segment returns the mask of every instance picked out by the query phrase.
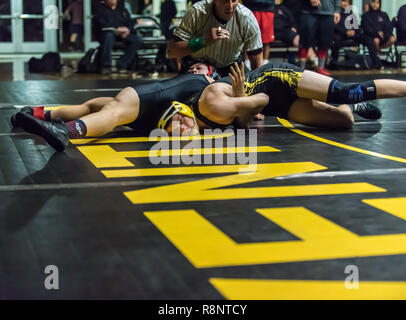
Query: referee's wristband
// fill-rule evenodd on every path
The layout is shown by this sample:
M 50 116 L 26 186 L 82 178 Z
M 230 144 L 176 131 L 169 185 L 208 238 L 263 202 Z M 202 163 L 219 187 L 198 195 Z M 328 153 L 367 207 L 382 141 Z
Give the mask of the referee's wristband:
M 188 42 L 188 46 L 192 51 L 193 52 L 197 51 L 205 47 L 204 43 L 203 36 L 202 36 L 198 38 L 191 38 Z

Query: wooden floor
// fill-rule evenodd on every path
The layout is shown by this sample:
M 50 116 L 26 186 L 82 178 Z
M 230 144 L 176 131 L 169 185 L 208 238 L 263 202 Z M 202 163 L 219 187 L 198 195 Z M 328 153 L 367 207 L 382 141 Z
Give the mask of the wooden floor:
M 115 95 L 120 88 L 152 79 L 104 79 L 83 77 L 79 79 L 51 80 L 0 81 L 0 299 L 326 299 L 406 299 L 406 152 L 404 140 L 406 129 L 406 98 L 377 101 L 384 115 L 379 122 L 358 119 L 352 130 L 339 131 L 310 128 L 271 118 L 255 123 L 258 130 L 257 166 L 253 168 L 243 164 L 214 164 L 215 156 L 209 157 L 213 164 L 175 164 L 177 156 L 169 157 L 170 164 L 153 164 L 157 157 L 149 158 L 149 150 L 158 142 L 133 136 L 131 131 L 120 129 L 103 139 L 77 140 L 63 153 L 56 153 L 39 138 L 10 127 L 9 118 L 21 105 L 40 105 L 55 106 L 80 103 L 94 97 Z M 59 274 L 59 290 L 49 290 L 45 287 L 57 269 L 45 272 L 47 266 L 57 266 Z M 227 147 L 234 137 L 207 136 L 202 139 L 202 147 L 222 141 Z M 371 74 L 337 75 L 342 81 L 371 80 Z M 406 74 L 384 72 L 375 76 L 406 80 Z M 179 149 L 190 143 L 173 141 L 172 149 Z M 358 273 L 359 283 L 353 281 Z M 219 162 L 227 157 L 220 155 Z

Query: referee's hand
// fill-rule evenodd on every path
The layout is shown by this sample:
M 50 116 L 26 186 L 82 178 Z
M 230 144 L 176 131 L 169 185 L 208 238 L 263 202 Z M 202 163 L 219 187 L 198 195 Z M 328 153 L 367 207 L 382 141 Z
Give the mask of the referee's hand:
M 204 42 L 206 46 L 211 44 L 215 42 L 216 41 L 223 39 L 228 39 L 230 38 L 230 34 L 229 31 L 220 27 L 216 27 L 218 28 L 211 28 L 210 32 L 208 32 L 205 36 L 205 42 Z

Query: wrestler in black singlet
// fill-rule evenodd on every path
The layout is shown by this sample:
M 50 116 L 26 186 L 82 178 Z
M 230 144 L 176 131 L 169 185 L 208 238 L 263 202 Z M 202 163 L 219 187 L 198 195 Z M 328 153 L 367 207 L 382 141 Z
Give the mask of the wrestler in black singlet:
M 297 98 L 296 92 L 298 84 L 303 72 L 299 67 L 282 62 L 276 63 L 269 63 L 246 74 L 245 77 L 246 94 L 249 96 L 258 93 L 266 93 L 269 97 L 269 103 L 260 113 L 270 116 L 275 116 L 283 118 L 287 118 L 288 112 L 292 104 Z M 211 127 L 220 128 L 228 127 L 214 122 L 200 114 L 198 107 L 198 101 L 202 92 L 198 94 L 194 95 L 192 103 L 194 112 L 197 118 Z M 221 82 L 232 85 L 230 77 L 224 77 L 214 82 Z
M 159 120 L 163 114 L 170 106 L 173 101 L 178 101 L 184 103 L 194 94 L 202 91 L 210 83 L 203 74 L 183 74 L 173 78 L 146 84 L 134 86 L 133 87 L 138 93 L 140 100 L 139 115 L 135 121 L 127 125 L 140 134 L 148 135 L 152 130 L 157 128 Z

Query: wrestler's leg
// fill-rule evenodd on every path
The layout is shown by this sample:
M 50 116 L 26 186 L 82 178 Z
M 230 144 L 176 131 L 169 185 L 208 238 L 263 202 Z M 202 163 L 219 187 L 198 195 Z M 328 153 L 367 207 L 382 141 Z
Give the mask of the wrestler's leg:
M 60 119 L 66 122 L 74 120 L 83 117 L 88 114 L 100 111 L 102 107 L 112 101 L 115 98 L 109 97 L 101 97 L 92 99 L 80 105 L 71 105 L 59 108 L 55 110 L 50 110 L 50 119 Z
M 311 71 L 305 70 L 298 84 L 297 91 L 297 95 L 299 98 L 310 99 L 314 99 L 320 101 L 326 101 L 329 87 L 331 82 L 333 79 L 330 77 L 319 74 Z
M 330 83 L 335 79 L 310 71 L 305 70 L 298 84 L 297 93 L 298 97 L 308 99 L 314 99 L 320 101 L 327 102 L 330 85 Z M 376 88 L 376 99 L 406 97 L 406 81 L 386 79 L 374 80 Z M 343 95 L 341 101 L 335 101 L 332 103 L 356 103 L 362 101 L 349 101 L 347 96 Z M 364 101 L 368 100 L 366 95 Z
M 101 136 L 113 130 L 115 127 L 133 122 L 137 119 L 139 111 L 139 105 L 140 101 L 137 92 L 131 87 L 127 87 L 120 92 L 116 97 L 106 104 L 97 112 L 86 115 L 80 119 L 86 125 L 87 131 L 87 136 L 92 136 L 94 137 Z
M 294 102 L 291 107 L 288 114 L 288 120 L 305 125 L 327 128 L 343 129 L 347 129 L 351 128 L 354 122 L 354 119 L 351 108 L 347 105 L 342 105 L 335 107 L 326 103 L 315 100 L 298 98 Z

